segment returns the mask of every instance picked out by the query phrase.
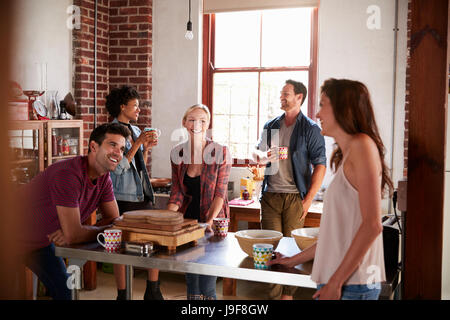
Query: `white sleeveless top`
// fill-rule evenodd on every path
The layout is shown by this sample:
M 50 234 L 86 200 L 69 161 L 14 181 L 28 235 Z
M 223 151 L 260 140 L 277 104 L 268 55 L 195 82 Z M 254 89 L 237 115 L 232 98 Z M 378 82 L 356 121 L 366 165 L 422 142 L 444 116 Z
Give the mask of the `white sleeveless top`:
M 335 272 L 341 263 L 351 244 L 361 224 L 362 219 L 358 194 L 357 190 L 351 185 L 345 176 L 343 168 L 344 162 L 343 160 L 337 171 L 324 196 L 324 205 L 321 220 L 318 239 L 312 271 L 311 279 L 318 284 L 326 284 Z M 343 285 L 358 284 L 368 284 L 385 281 L 385 274 L 382 233 L 376 239 L 363 258 L 359 266 Z

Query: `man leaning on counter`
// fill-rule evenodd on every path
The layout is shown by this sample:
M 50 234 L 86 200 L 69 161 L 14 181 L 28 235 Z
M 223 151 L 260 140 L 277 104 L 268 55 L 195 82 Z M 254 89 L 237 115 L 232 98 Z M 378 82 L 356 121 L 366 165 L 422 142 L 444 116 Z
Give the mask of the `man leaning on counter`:
M 125 146 L 125 140 L 130 134 L 129 130 L 121 124 L 101 124 L 90 134 L 88 156 L 80 156 L 53 164 L 34 178 L 24 189 L 26 202 L 21 217 L 26 227 L 19 240 L 23 247 L 24 257 L 24 264 L 36 274 L 48 290 L 52 298 L 58 300 L 71 300 L 71 292 L 67 285 L 68 274 L 62 258 L 55 256 L 55 245 L 61 246 L 69 244 L 93 241 L 98 233 L 111 226 L 114 219 L 119 217 L 119 213 L 113 190 L 109 172 L 114 171 L 118 164 L 122 159 Z M 82 225 L 98 207 L 102 213 L 102 219 L 94 226 L 88 226 Z

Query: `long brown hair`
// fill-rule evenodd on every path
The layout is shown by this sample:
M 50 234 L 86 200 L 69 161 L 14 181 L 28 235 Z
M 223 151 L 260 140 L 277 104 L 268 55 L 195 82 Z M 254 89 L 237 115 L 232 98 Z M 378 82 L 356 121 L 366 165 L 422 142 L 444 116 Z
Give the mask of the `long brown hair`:
M 389 176 L 389 170 L 384 161 L 385 153 L 385 148 L 379 133 L 374 114 L 369 92 L 366 86 L 362 82 L 352 80 L 331 78 L 325 81 L 321 88 L 321 93 L 324 93 L 330 100 L 335 118 L 338 123 L 345 132 L 352 135 L 359 133 L 367 134 L 376 144 L 379 154 L 382 166 L 382 176 L 381 191 L 383 196 L 386 186 L 390 195 L 393 188 L 393 184 Z M 330 162 L 332 167 L 336 170 L 340 165 L 342 161 L 342 151 L 339 146 L 333 151 Z

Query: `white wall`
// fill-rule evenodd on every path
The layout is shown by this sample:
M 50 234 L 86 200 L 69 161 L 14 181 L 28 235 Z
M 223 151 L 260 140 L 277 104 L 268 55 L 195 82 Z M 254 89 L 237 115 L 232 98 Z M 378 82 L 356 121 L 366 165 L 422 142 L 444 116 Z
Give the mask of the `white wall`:
M 170 158 L 170 150 L 179 140 L 172 141 L 171 136 L 174 130 L 181 127 L 181 120 L 185 111 L 189 106 L 201 102 L 201 60 L 202 56 L 200 31 L 202 30 L 200 15 L 202 4 L 201 0 L 191 0 L 192 5 L 191 20 L 193 24 L 194 39 L 192 41 L 186 40 L 184 36 L 188 19 L 188 1 L 182 0 L 153 0 L 153 46 L 152 87 L 152 126 L 161 128 L 163 132 L 159 140 L 158 146 L 154 147 L 152 151 L 152 177 L 171 177 Z
M 343 1 L 321 0 L 319 10 L 319 57 L 318 88 L 328 77 L 355 79 L 366 84 L 371 94 L 375 114 L 380 133 L 386 149 L 385 163 L 390 167 L 393 159 L 393 180 L 396 186 L 398 180 L 402 178 L 403 172 L 404 101 L 405 91 L 407 0 L 400 0 L 399 9 L 398 57 L 396 91 L 395 118 L 393 104 L 393 73 L 394 35 L 395 1 L 389 0 L 347 0 Z M 368 7 L 374 5 L 379 7 L 380 29 L 369 29 L 366 22 L 371 20 L 373 12 L 367 12 Z M 327 156 L 331 151 L 334 141 L 327 137 Z M 328 184 L 333 176 L 328 170 L 323 184 Z M 394 157 L 391 152 L 393 135 L 394 133 Z M 387 211 L 388 204 L 386 200 L 382 208 Z
M 47 63 L 47 90 L 51 91 L 58 90 L 60 99 L 72 89 L 72 31 L 66 25 L 66 21 L 69 16 L 66 12 L 67 8 L 72 4 L 72 0 L 15 0 L 14 26 L 12 29 L 13 48 L 14 56 L 12 68 L 12 79 L 20 84 L 24 90 L 37 89 L 35 85 L 39 85 L 38 73 L 36 63 Z
M 386 149 L 386 162 L 390 167 L 393 126 L 393 94 L 394 0 L 347 0 L 343 1 L 321 0 L 319 11 L 319 60 L 318 87 L 329 77 L 357 79 L 365 83 L 371 92 L 378 124 Z M 201 8 L 199 0 L 193 1 L 193 18 L 195 38 L 191 43 L 183 38 L 187 17 L 187 1 L 179 0 L 155 0 L 153 11 L 153 110 L 153 125 L 163 127 L 164 133 L 153 153 L 152 173 L 154 177 L 170 176 L 169 154 L 171 147 L 176 143 L 171 141 L 169 136 L 173 129 L 180 127 L 182 114 L 187 107 L 201 100 L 201 36 L 198 31 L 197 22 Z M 395 115 L 394 164 L 394 181 L 400 180 L 403 173 L 404 93 L 406 58 L 406 26 L 407 0 L 400 0 L 400 8 L 398 54 L 397 94 Z M 377 30 L 368 30 L 366 22 L 370 15 L 366 11 L 370 5 L 376 5 L 380 8 L 381 28 Z M 247 170 L 233 167 L 230 180 L 235 181 L 235 197 L 238 193 L 240 177 L 247 176 Z M 327 139 L 327 154 L 331 153 L 332 140 Z M 330 183 L 331 175 L 328 171 L 325 184 Z

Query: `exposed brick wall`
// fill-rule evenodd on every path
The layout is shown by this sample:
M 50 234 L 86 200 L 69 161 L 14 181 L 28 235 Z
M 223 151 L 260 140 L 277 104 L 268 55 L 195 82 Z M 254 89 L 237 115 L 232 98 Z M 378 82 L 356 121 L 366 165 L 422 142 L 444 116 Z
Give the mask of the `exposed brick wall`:
M 138 121 L 138 125 L 142 127 L 151 125 L 151 76 L 152 54 L 152 0 L 111 0 L 109 11 L 110 16 L 109 31 L 109 84 L 111 88 L 125 84 L 135 86 L 141 97 L 140 105 L 141 111 Z
M 73 29 L 73 55 L 74 77 L 73 81 L 74 91 L 74 97 L 77 102 L 77 118 L 82 119 L 84 123 L 84 141 L 85 153 L 87 153 L 88 140 L 90 133 L 94 128 L 94 52 L 95 4 L 94 0 L 74 0 L 74 5 L 80 6 L 81 20 L 81 29 Z M 109 62 L 109 0 L 99 0 L 97 6 L 97 103 L 97 124 L 103 123 L 107 121 L 106 111 L 104 107 L 105 103 L 105 97 L 109 90 L 109 86 L 108 82 L 109 74 L 108 68 Z
M 152 0 L 98 0 L 97 9 L 97 113 L 96 121 L 98 125 L 111 120 L 105 108 L 105 98 L 111 89 L 123 85 L 135 86 L 141 97 L 140 105 L 141 111 L 137 125 L 141 127 L 151 126 L 151 89 L 152 45 Z M 81 29 L 73 29 L 73 57 L 74 75 L 73 84 L 74 96 L 77 102 L 77 118 L 84 120 L 84 138 L 85 153 L 87 153 L 88 138 L 94 127 L 94 53 L 95 0 L 74 0 L 74 5 L 80 6 L 81 18 Z
M 411 0 L 409 0 L 408 3 L 407 29 L 407 58 L 406 71 L 405 102 L 405 112 L 404 135 L 404 162 L 403 177 L 407 179 L 408 161 L 408 153 L 409 121 L 409 113 L 410 97 L 409 93 L 410 87 L 410 56 L 411 34 L 411 26 L 412 28 L 411 21 Z

